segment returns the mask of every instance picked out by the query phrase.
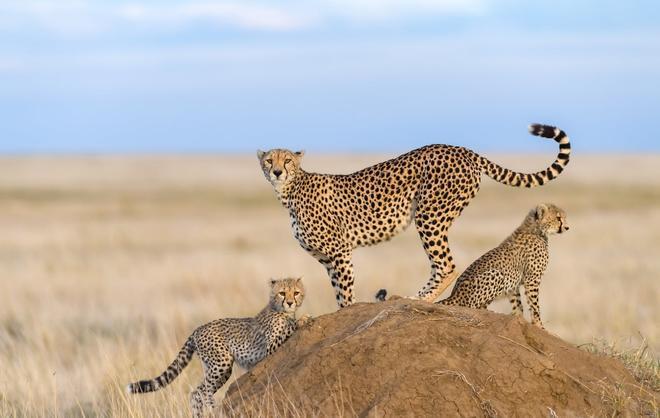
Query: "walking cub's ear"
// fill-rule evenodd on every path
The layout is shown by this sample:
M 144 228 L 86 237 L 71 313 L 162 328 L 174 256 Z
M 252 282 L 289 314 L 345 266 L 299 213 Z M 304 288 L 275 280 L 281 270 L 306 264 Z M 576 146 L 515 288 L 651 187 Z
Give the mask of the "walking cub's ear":
M 271 287 L 273 287 L 278 281 L 278 280 L 274 278 L 270 278 L 268 281 Z
M 257 155 L 259 160 L 262 160 L 264 156 L 267 153 L 261 150 L 257 150 Z
M 544 204 L 539 204 L 536 208 L 536 217 L 535 215 L 536 220 L 541 220 L 545 215 L 548 209 L 548 207 Z

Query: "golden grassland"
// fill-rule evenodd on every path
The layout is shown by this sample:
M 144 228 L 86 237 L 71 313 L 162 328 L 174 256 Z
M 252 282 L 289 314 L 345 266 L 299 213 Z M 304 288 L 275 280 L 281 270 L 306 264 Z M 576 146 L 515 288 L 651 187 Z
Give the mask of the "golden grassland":
M 256 156 L 146 156 L 4 157 L 0 159 L 0 378 L 0 416 L 114 416 L 155 417 L 188 416 L 188 393 L 201 375 L 196 361 L 166 390 L 143 396 L 125 396 L 123 387 L 132 380 L 156 376 L 168 365 L 189 333 L 198 325 L 219 317 L 250 316 L 263 306 L 267 297 L 266 280 L 272 276 L 304 276 L 308 294 L 302 312 L 316 316 L 336 310 L 333 293 L 324 269 L 298 246 L 291 234 L 288 215 L 259 171 Z M 551 238 L 551 262 L 541 286 L 542 316 L 547 330 L 579 345 L 599 337 L 621 347 L 637 346 L 645 338 L 655 354 L 660 346 L 660 286 L 660 156 L 593 156 L 576 156 L 560 179 L 541 188 L 529 190 L 509 188 L 485 178 L 480 192 L 450 231 L 451 247 L 460 270 L 503 239 L 518 225 L 528 210 L 539 202 L 553 202 L 567 210 L 571 232 Z M 396 294 L 413 295 L 428 278 L 429 265 L 413 227 L 386 244 L 355 251 L 357 300 L 370 301 L 381 286 Z M 310 171 L 347 173 L 386 158 L 378 155 L 306 156 L 303 165 Z M 547 166 L 548 155 L 489 156 L 509 168 L 532 171 Z M 490 309 L 509 312 L 508 301 L 498 301 Z

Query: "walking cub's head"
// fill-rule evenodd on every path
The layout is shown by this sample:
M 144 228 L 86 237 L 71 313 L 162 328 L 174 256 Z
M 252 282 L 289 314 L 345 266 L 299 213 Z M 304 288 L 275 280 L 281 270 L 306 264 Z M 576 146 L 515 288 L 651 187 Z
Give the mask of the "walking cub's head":
M 259 159 L 261 167 L 266 178 L 276 189 L 280 187 L 293 179 L 300 168 L 300 165 L 304 152 L 300 151 L 295 152 L 284 149 L 274 149 L 267 151 L 258 150 L 257 155 Z
M 552 204 L 539 204 L 530 214 L 534 221 L 538 226 L 541 232 L 547 235 L 558 233 L 562 233 L 569 230 L 566 218 L 566 214 L 564 210 Z
M 279 312 L 293 313 L 302 304 L 304 297 L 304 288 L 302 282 L 302 278 L 285 278 L 283 279 L 270 279 L 271 292 L 270 299 L 270 304 L 273 309 Z

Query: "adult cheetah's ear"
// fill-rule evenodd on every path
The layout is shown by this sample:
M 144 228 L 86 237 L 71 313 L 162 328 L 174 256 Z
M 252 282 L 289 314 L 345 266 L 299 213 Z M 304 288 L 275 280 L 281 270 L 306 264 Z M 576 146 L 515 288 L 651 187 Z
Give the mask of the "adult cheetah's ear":
M 259 160 L 262 160 L 264 156 L 267 153 L 261 150 L 257 150 L 257 155 Z
M 545 204 L 539 204 L 536 208 L 536 216 L 535 214 L 536 220 L 541 220 L 547 212 L 548 208 Z
M 304 150 L 302 150 L 294 152 L 294 155 L 299 159 L 300 159 L 304 156 L 305 152 Z

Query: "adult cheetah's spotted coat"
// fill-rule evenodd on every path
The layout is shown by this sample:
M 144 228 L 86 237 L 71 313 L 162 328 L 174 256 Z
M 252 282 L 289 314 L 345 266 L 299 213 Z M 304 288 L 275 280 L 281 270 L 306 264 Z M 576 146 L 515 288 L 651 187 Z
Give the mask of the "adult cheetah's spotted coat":
M 171 365 L 158 377 L 129 384 L 127 388 L 129 393 L 140 393 L 156 391 L 172 382 L 189 363 L 195 352 L 204 365 L 204 379 L 191 394 L 191 407 L 195 417 L 201 416 L 205 407 L 214 408 L 213 394 L 230 378 L 234 361 L 248 370 L 279 348 L 298 327 L 308 321 L 308 316 L 295 321 L 295 311 L 302 304 L 304 297 L 304 290 L 301 279 L 271 280 L 271 293 L 269 303 L 255 318 L 239 318 L 219 319 L 197 328 L 188 339 Z
M 289 211 L 294 234 L 299 243 L 327 269 L 340 307 L 352 304 L 354 280 L 352 254 L 354 248 L 376 244 L 389 239 L 403 230 L 414 220 L 432 269 L 431 277 L 417 295 L 422 299 L 433 300 L 453 282 L 455 266 L 449 248 L 447 230 L 478 191 L 483 172 L 502 184 L 518 187 L 532 187 L 541 185 L 557 177 L 568 163 L 570 152 L 569 139 L 561 129 L 543 125 L 530 125 L 530 134 L 555 139 L 559 144 L 559 155 L 549 168 L 532 174 L 518 173 L 502 167 L 466 148 L 446 145 L 429 145 L 349 175 L 335 175 L 308 173 L 300 167 L 303 153 L 280 149 L 274 149 L 267 152 L 257 151 L 264 174 L 274 187 L 278 198 Z

